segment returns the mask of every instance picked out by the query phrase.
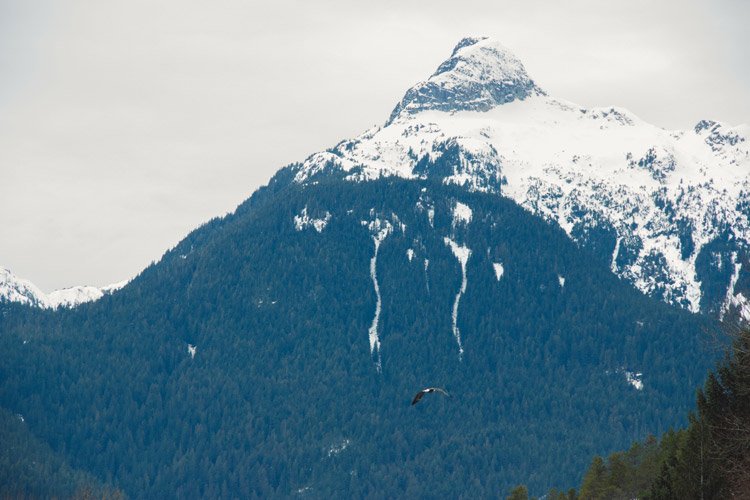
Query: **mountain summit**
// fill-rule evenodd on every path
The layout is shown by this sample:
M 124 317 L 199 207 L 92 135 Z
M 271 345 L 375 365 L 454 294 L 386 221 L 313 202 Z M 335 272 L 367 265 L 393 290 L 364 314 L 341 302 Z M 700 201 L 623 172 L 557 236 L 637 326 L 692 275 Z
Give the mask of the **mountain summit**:
M 450 58 L 441 64 L 435 72 L 427 81 L 421 82 L 408 90 L 402 100 L 393 111 L 388 121 L 390 123 L 402 114 L 412 114 L 427 110 L 454 111 L 466 110 L 477 111 L 486 111 L 500 105 L 517 100 L 522 100 L 532 95 L 546 95 L 528 76 L 521 61 L 506 48 L 496 41 L 486 37 L 476 38 L 468 37 L 461 40 L 454 49 Z
M 750 285 L 750 252 L 750 128 L 746 125 L 734 127 L 705 119 L 687 131 L 668 131 L 643 121 L 625 109 L 615 107 L 587 108 L 548 95 L 528 77 L 520 61 L 499 43 L 487 38 L 464 38 L 431 77 L 408 90 L 383 127 L 377 127 L 314 156 L 284 172 L 299 183 L 314 182 L 319 176 L 336 175 L 356 182 L 392 175 L 408 179 L 429 179 L 477 191 L 494 192 L 507 196 L 523 207 L 561 226 L 575 242 L 592 250 L 611 270 L 646 294 L 693 311 L 722 315 L 731 308 L 742 309 L 750 319 L 750 306 L 746 291 Z
M 683 425 L 696 388 L 715 359 L 702 347 L 704 319 L 646 296 L 615 275 L 623 276 L 651 296 L 692 304 L 744 286 L 748 205 L 737 204 L 748 177 L 746 132 L 709 121 L 681 134 L 667 133 L 615 108 L 588 110 L 551 98 L 527 84 L 525 97 L 497 100 L 489 82 L 525 81 L 521 66 L 488 40 L 466 39 L 427 84 L 462 90 L 432 101 L 415 99 L 390 123 L 281 170 L 232 213 L 203 224 L 117 292 L 71 310 L 39 310 L 33 287 L 0 268 L 0 442 L 40 444 L 0 448 L 0 461 L 12 467 L 0 482 L 0 491 L 39 497 L 68 497 L 52 458 L 117 486 L 131 499 L 300 498 L 356 499 L 365 498 L 496 498 L 522 480 L 532 492 L 578 484 L 590 457 L 628 446 L 641 437 Z M 455 398 L 433 398 L 411 406 L 416 389 L 441 386 Z M 10 295 L 28 304 L 10 304 L 3 300 L 4 282 Z M 480 105 L 465 108 L 471 86 Z
M 273 181 L 309 184 L 330 176 L 351 181 L 365 181 L 389 176 L 459 185 L 469 190 L 502 194 L 531 212 L 559 225 L 574 241 L 596 254 L 615 274 L 646 294 L 689 310 L 722 316 L 734 308 L 750 319 L 750 138 L 748 125 L 733 127 L 708 119 L 685 131 L 668 131 L 645 122 L 625 109 L 615 107 L 587 108 L 549 95 L 531 80 L 520 60 L 499 42 L 482 36 L 462 39 L 428 79 L 410 87 L 384 124 L 279 171 Z M 22 293 L 3 292 L 3 281 L 0 275 L 0 300 L 27 297 Z M 41 305 L 46 301 L 31 297 L 29 302 Z

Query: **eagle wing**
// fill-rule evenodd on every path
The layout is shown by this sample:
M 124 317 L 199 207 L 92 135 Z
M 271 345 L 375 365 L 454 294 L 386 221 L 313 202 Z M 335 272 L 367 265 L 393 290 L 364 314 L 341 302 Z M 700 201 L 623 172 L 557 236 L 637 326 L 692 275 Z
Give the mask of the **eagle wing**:
M 438 391 L 442 393 L 450 398 L 452 398 L 452 397 L 449 393 L 444 390 L 440 388 L 434 388 L 432 389 Z
M 420 401 L 421 397 L 422 398 L 426 391 L 422 390 L 424 391 L 420 391 L 414 398 L 411 404 L 412 405 L 413 405 Z

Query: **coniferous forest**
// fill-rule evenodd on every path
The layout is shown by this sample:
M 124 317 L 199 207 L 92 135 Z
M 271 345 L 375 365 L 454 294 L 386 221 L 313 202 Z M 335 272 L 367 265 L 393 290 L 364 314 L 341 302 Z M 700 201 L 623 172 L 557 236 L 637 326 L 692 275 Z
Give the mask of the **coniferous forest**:
M 0 304 L 0 421 L 4 442 L 19 441 L 17 455 L 4 446 L 2 494 L 66 498 L 85 485 L 130 498 L 499 498 L 521 483 L 533 495 L 578 487 L 583 498 L 594 474 L 613 475 L 619 460 L 630 464 L 649 456 L 646 468 L 653 477 L 655 452 L 661 465 L 655 484 L 671 485 L 679 470 L 695 466 L 683 450 L 696 439 L 696 425 L 744 408 L 725 395 L 736 374 L 718 367 L 699 396 L 695 416 L 695 393 L 719 355 L 709 347 L 706 332 L 717 327 L 709 320 L 648 298 L 614 276 L 606 265 L 569 239 L 564 231 L 500 197 L 427 182 L 384 179 L 359 184 L 330 178 L 306 185 L 288 185 L 284 171 L 227 217 L 206 222 L 120 291 L 78 308 L 47 311 L 10 303 Z M 437 385 L 454 396 L 428 395 L 412 407 L 415 392 Z M 451 245 L 471 250 L 464 271 Z M 371 350 L 371 333 L 375 326 L 381 349 Z M 470 208 L 470 218 L 457 216 L 462 206 Z M 716 488 L 734 487 L 717 479 Z
M 613 500 L 637 498 L 648 500 L 711 499 L 744 499 L 750 497 L 750 326 L 731 320 L 724 325 L 718 339 L 724 344 L 725 354 L 714 370 L 709 372 L 706 383 L 697 393 L 697 412 L 690 411 L 688 427 L 676 432 L 672 429 L 663 434 L 659 442 L 652 434 L 642 443 L 636 442 L 627 450 L 613 453 L 605 459 L 595 455 L 586 471 L 580 486 L 580 492 L 573 488 L 563 491 L 553 487 L 545 497 L 550 500 Z M 529 500 L 528 488 L 522 484 L 510 490 L 509 500 Z

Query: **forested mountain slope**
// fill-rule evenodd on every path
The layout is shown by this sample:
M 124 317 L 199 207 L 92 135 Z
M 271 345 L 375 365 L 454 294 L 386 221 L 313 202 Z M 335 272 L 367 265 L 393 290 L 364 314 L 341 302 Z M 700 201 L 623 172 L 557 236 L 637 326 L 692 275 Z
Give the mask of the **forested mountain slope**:
M 508 199 L 424 180 L 385 179 L 355 183 L 328 177 L 307 185 L 288 184 L 288 168 L 230 215 L 202 226 L 121 290 L 71 310 L 48 311 L 11 303 L 2 304 L 0 323 L 0 406 L 23 415 L 29 430 L 72 464 L 119 488 L 131 498 L 466 498 L 499 497 L 521 479 L 534 491 L 578 483 L 589 458 L 623 448 L 635 440 L 682 423 L 713 356 L 703 345 L 702 318 L 643 295 L 570 240 L 562 229 L 529 213 Z M 409 404 L 417 391 L 430 386 L 445 387 L 454 397 L 430 394 L 414 407 Z

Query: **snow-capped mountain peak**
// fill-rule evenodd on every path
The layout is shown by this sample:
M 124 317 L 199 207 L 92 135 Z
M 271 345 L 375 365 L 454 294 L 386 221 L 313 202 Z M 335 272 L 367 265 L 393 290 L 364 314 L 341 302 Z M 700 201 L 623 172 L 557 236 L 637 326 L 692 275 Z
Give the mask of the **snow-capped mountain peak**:
M 522 100 L 529 96 L 545 94 L 528 76 L 521 61 L 512 53 L 498 42 L 489 38 L 464 38 L 457 44 L 450 58 L 443 62 L 429 79 L 416 85 L 407 91 L 403 99 L 393 111 L 388 121 L 389 124 L 400 116 L 417 113 L 426 110 L 455 111 L 467 110 L 486 111 L 500 105 L 517 100 Z
M 371 129 L 293 167 L 294 182 L 305 183 L 332 173 L 355 182 L 393 175 L 409 179 L 430 179 L 463 186 L 468 189 L 501 193 L 531 211 L 558 224 L 578 243 L 589 248 L 610 266 L 613 272 L 649 295 L 694 311 L 721 313 L 730 305 L 747 304 L 750 267 L 741 263 L 750 258 L 750 139 L 750 129 L 745 125 L 733 127 L 705 119 L 688 131 L 668 131 L 643 121 L 625 109 L 611 106 L 590 109 L 547 95 L 528 77 L 521 62 L 499 43 L 487 38 L 464 38 L 431 77 L 409 89 L 384 126 Z
M 49 300 L 46 295 L 30 281 L 22 279 L 14 275 L 10 270 L 0 267 L 0 302 L 17 302 L 29 305 L 41 307 L 49 307 Z
M 103 287 L 85 286 L 76 286 L 54 291 L 49 294 L 45 293 L 29 281 L 18 277 L 6 268 L 0 267 L 0 302 L 15 302 L 38 307 L 56 309 L 60 307 L 74 307 L 83 303 L 97 300 L 106 294 L 110 294 L 126 285 L 128 280 Z

